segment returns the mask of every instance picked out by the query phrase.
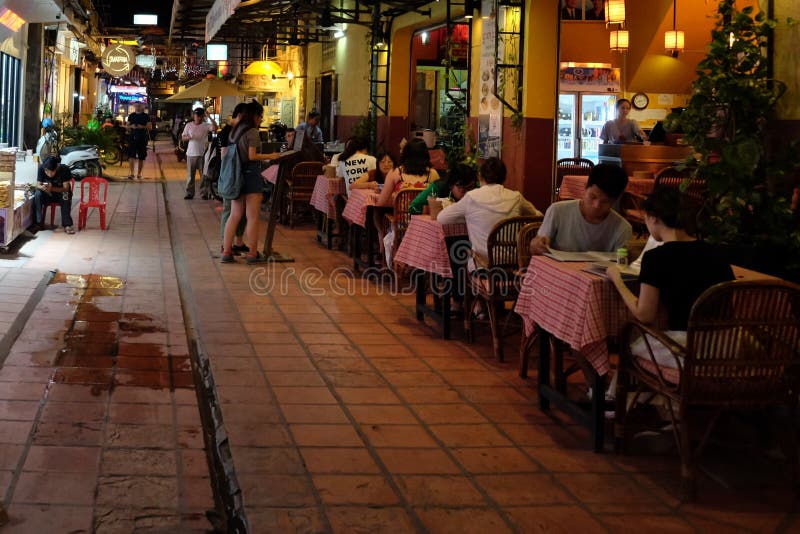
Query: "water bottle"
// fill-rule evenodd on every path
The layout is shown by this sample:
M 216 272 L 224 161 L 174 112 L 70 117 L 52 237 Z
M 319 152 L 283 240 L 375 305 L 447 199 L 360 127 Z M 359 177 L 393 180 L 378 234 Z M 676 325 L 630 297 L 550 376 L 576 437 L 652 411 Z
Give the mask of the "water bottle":
M 616 252 L 617 260 L 617 264 L 621 267 L 628 266 L 628 250 L 623 247 L 619 247 Z

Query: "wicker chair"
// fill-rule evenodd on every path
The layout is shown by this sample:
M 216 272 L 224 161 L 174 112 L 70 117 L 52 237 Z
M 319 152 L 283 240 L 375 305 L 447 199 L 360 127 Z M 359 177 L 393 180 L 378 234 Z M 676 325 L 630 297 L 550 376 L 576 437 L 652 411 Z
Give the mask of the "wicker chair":
M 290 228 L 294 227 L 297 211 L 299 207 L 306 207 L 310 212 L 310 199 L 318 176 L 323 174 L 323 164 L 320 162 L 303 162 L 295 165 L 292 170 L 291 176 L 287 181 L 286 203 L 287 217 Z
M 558 160 L 556 164 L 556 184 L 555 195 L 556 199 L 560 199 L 559 195 L 561 186 L 564 176 L 569 175 L 583 175 L 588 176 L 595 164 L 590 160 L 582 158 L 564 158 Z
M 625 191 L 620 200 L 620 210 L 622 215 L 633 227 L 641 235 L 646 231 L 645 214 L 641 206 L 645 196 Z M 691 179 L 690 171 L 677 169 L 676 167 L 666 167 L 659 171 L 655 178 L 654 188 L 665 187 L 680 190 L 682 185 L 687 179 Z M 687 188 L 683 191 L 686 199 L 693 204 L 699 213 L 706 199 L 706 190 L 705 181 L 701 179 L 692 179 Z
M 541 217 L 520 216 L 506 219 L 497 223 L 488 236 L 487 245 L 488 258 L 475 258 L 478 268 L 468 276 L 468 286 L 465 296 L 464 308 L 465 312 L 464 319 L 465 336 L 468 342 L 473 342 L 473 316 L 472 312 L 473 298 L 483 302 L 488 315 L 493 341 L 494 356 L 501 362 L 504 357 L 500 325 L 498 324 L 497 307 L 516 300 L 518 293 L 516 274 L 518 270 L 518 240 L 521 229 L 531 223 L 541 223 Z
M 411 203 L 424 188 L 405 188 L 396 193 L 393 203 L 393 213 L 384 215 L 389 226 L 394 228 L 394 238 L 392 244 L 392 257 L 393 259 L 408 227 L 411 215 L 409 212 L 409 207 Z M 394 260 L 393 270 L 397 273 L 399 268 Z
M 680 346 L 657 330 L 637 322 L 628 324 L 623 332 L 617 391 L 617 409 L 615 428 L 618 449 L 622 447 L 632 430 L 626 420 L 643 392 L 654 392 L 663 396 L 666 400 L 680 454 L 684 498 L 693 499 L 695 487 L 695 464 L 719 415 L 726 409 L 750 409 L 783 404 L 788 405 L 793 425 L 800 384 L 800 286 L 781 281 L 763 280 L 722 283 L 709 289 L 698 298 L 690 313 L 686 347 Z M 654 354 L 655 339 L 663 344 L 674 359 L 676 368 L 659 365 Z M 797 484 L 797 434 L 792 430 L 791 458 L 793 482 Z M 695 434 L 699 422 L 694 416 L 701 410 L 714 413 L 704 432 Z M 645 334 L 644 354 L 634 355 L 631 350 L 632 342 Z M 637 387 L 630 410 L 626 407 L 632 382 Z
M 543 222 L 538 221 L 527 224 L 520 229 L 517 241 L 517 247 L 518 269 L 515 273 L 516 283 L 517 288 L 521 287 L 522 280 L 530 263 L 532 256 L 530 249 L 530 242 L 536 235 Z M 526 339 L 523 334 L 520 339 L 522 344 L 520 352 L 521 357 L 520 366 L 520 377 L 526 377 L 530 350 L 526 346 L 530 346 L 534 339 Z

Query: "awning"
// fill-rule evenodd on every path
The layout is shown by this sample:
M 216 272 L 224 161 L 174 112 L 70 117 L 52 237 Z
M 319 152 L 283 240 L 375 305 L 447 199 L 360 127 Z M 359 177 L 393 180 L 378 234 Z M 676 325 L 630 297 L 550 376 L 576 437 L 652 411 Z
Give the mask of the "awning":
M 190 101 L 201 100 L 208 97 L 229 96 L 240 96 L 240 92 L 236 86 L 218 78 L 206 78 L 200 82 L 169 97 L 164 101 Z

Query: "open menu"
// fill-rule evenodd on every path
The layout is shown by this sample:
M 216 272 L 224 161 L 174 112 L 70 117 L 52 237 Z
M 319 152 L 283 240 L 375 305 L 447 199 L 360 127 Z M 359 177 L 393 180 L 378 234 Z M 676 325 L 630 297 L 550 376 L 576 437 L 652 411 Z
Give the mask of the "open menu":
M 599 262 L 616 261 L 616 253 L 612 252 L 591 251 L 585 252 L 573 252 L 556 250 L 548 247 L 548 252 L 543 255 L 561 262 Z
M 617 265 L 616 262 L 605 261 L 603 262 L 595 262 L 581 270 L 600 276 L 606 276 L 606 270 L 611 265 Z M 632 265 L 628 265 L 620 268 L 620 272 L 621 276 L 624 281 L 634 281 L 638 279 L 639 275 L 639 268 Z

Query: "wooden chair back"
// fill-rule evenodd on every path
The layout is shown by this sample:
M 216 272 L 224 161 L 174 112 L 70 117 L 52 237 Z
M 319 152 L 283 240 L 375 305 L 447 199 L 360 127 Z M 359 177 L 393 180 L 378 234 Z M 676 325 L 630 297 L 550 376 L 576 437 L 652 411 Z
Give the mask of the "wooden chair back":
M 704 292 L 692 308 L 688 324 L 687 353 L 681 378 L 684 402 L 694 405 L 753 407 L 785 402 L 790 394 L 797 395 L 800 384 L 800 286 L 776 280 L 730 282 L 717 285 Z
M 517 239 L 517 247 L 518 269 L 522 271 L 526 270 L 530 262 L 532 255 L 530 251 L 530 242 L 536 235 L 542 223 L 542 220 L 525 224 L 520 230 Z
M 518 268 L 518 237 L 522 228 L 528 224 L 537 222 L 541 223 L 542 217 L 526 216 L 518 216 L 503 220 L 496 224 L 490 233 L 487 240 L 488 267 L 493 270 L 502 269 L 512 273 Z
M 562 183 L 564 175 L 583 175 L 588 176 L 595 164 L 590 160 L 583 158 L 562 158 L 557 161 L 556 166 L 556 197 Z
M 407 228 L 410 221 L 411 214 L 409 212 L 410 203 L 425 189 L 421 188 L 405 188 L 397 192 L 393 201 L 394 213 L 392 221 L 395 228 L 395 241 L 399 243 Z
M 295 165 L 292 169 L 290 182 L 291 182 L 290 188 L 292 196 L 296 199 L 307 196 L 309 200 L 315 186 L 317 177 L 324 174 L 323 163 L 314 161 L 315 162 L 302 162 Z
M 690 172 L 687 170 L 681 170 L 674 167 L 667 167 L 662 169 L 656 174 L 654 188 L 664 187 L 673 188 L 683 192 L 688 198 L 691 201 L 699 206 L 705 202 L 706 196 L 706 185 L 704 179 L 692 179 Z M 685 189 L 681 188 L 683 184 L 687 179 L 691 180 Z

